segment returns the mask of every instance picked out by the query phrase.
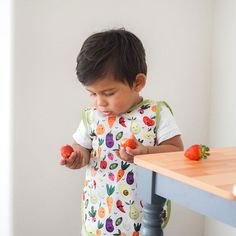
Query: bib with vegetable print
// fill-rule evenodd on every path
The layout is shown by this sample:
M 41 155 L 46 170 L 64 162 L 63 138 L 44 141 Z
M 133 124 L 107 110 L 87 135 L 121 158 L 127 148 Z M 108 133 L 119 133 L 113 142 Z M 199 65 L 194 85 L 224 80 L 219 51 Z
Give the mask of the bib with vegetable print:
M 82 219 L 85 232 L 89 235 L 138 235 L 142 224 L 142 202 L 137 196 L 136 168 L 135 164 L 126 162 L 122 160 L 116 155 L 116 151 L 120 149 L 122 140 L 129 137 L 133 133 L 138 141 L 144 145 L 153 146 L 157 144 L 156 136 L 160 107 L 165 103 L 157 103 L 151 100 L 146 100 L 133 107 L 126 113 L 119 116 L 111 116 L 107 117 L 102 114 L 95 108 L 88 108 L 83 111 L 83 121 L 91 140 L 92 146 L 91 158 L 86 170 L 86 178 L 82 198 Z

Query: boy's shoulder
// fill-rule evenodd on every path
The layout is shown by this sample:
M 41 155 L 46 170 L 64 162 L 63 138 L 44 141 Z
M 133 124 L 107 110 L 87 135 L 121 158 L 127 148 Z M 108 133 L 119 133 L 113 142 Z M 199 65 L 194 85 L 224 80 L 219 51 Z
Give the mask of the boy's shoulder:
M 173 112 L 170 106 L 166 101 L 162 100 L 163 101 L 157 101 L 157 109 L 160 109 L 164 107 L 169 109 L 172 114 L 173 114 Z
M 155 110 L 157 114 L 161 111 L 162 108 L 168 108 L 172 114 L 173 114 L 172 110 L 170 106 L 166 101 L 162 100 L 146 99 L 144 100 L 143 100 L 142 104 L 143 108 L 145 106 L 151 106 L 153 111 Z

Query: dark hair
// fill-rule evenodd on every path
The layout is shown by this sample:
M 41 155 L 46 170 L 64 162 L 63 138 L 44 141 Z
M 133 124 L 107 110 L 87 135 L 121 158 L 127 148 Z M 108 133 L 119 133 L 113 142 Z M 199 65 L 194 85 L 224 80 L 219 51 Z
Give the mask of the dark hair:
M 119 80 L 132 86 L 138 73 L 147 74 L 147 67 L 145 57 L 145 51 L 141 41 L 132 33 L 123 28 L 119 29 L 114 29 L 97 33 L 94 34 L 87 38 L 83 44 L 77 59 L 76 73 L 78 78 L 81 83 L 85 85 L 89 85 L 96 81 L 96 80 L 104 78 L 106 75 L 110 74 L 114 75 L 115 79 Z

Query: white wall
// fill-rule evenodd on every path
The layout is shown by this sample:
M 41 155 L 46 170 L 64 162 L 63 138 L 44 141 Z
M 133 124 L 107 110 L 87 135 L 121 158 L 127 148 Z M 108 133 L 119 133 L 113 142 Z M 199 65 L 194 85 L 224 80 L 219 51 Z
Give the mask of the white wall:
M 236 44 L 235 46 L 236 38 L 236 0 L 215 0 L 214 19 L 213 48 L 212 65 L 212 69 L 211 94 L 212 92 L 211 101 L 211 108 L 209 128 L 210 128 L 209 137 L 209 142 L 211 146 L 216 146 L 220 147 L 229 146 L 236 146 L 236 95 L 235 91 L 236 87 Z M 236 236 L 236 229 L 210 219 L 206 218 L 205 223 L 205 236 Z
M 0 159 L 0 236 L 12 236 L 12 192 L 11 164 L 12 152 L 11 137 L 12 97 L 12 72 L 11 74 L 12 68 L 12 28 L 12 1 L 2 0 L 0 2 L 0 110 L 0 115 L 1 119 L 0 126 L 0 148 L 1 152 Z
M 85 104 L 89 104 L 89 98 L 84 90 L 76 80 L 75 71 L 75 59 L 84 39 L 93 32 L 107 28 L 124 26 L 139 36 L 143 42 L 146 49 L 149 68 L 148 75 L 148 86 L 142 95 L 158 99 L 164 99 L 170 103 L 174 111 L 178 123 L 183 133 L 183 137 L 186 146 L 192 143 L 207 143 L 208 116 L 210 101 L 209 92 L 211 72 L 212 14 L 212 0 L 142 1 L 132 0 L 123 2 L 106 0 L 94 1 L 80 1 L 76 0 L 64 1 L 37 1 L 15 0 L 14 13 L 14 84 L 13 88 L 14 94 L 14 136 L 13 185 L 14 197 L 13 201 L 14 231 L 14 236 L 52 236 L 79 235 L 80 223 L 80 199 L 84 172 L 68 170 L 59 166 L 59 149 L 62 144 L 72 142 L 71 136 L 78 124 L 80 117 L 80 110 Z M 177 236 L 184 235 L 199 236 L 203 235 L 203 217 L 182 207 L 174 205 L 173 216 L 166 231 L 166 236 Z

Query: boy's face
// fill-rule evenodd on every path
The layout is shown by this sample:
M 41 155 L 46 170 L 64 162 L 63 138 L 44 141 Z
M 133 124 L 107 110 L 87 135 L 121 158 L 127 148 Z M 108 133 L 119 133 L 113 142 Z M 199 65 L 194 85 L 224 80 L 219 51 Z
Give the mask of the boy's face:
M 96 81 L 92 84 L 85 88 L 90 92 L 92 99 L 93 106 L 97 108 L 101 112 L 102 112 L 104 116 L 117 116 L 127 112 L 132 106 L 139 103 L 143 99 L 139 95 L 139 93 L 144 86 L 146 81 L 146 76 L 140 73 L 140 78 L 136 75 L 136 81 L 132 87 L 132 89 L 129 85 L 117 80 L 116 81 L 112 75 L 107 75 L 104 79 Z

